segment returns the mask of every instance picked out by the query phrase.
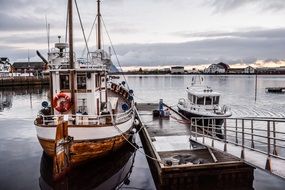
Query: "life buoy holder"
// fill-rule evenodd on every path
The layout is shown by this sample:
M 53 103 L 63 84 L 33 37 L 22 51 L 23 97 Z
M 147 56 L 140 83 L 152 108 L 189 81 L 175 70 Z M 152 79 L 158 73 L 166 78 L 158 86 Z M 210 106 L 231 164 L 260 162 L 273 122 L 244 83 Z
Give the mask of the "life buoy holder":
M 71 101 L 70 97 L 66 94 L 64 93 L 61 93 L 57 94 L 53 99 L 53 103 L 52 101 L 53 108 L 57 110 L 57 111 L 62 113 L 65 112 L 69 111 L 71 107 Z

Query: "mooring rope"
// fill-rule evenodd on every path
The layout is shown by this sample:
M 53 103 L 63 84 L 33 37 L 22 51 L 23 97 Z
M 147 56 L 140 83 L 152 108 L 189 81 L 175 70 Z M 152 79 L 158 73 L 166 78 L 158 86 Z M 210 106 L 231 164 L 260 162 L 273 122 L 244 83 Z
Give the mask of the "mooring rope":
M 138 148 L 124 136 L 124 132 L 119 129 L 119 127 L 115 124 L 113 124 L 116 129 L 121 133 L 121 135 L 125 140 L 126 141 L 134 148 L 139 152 L 145 156 L 164 165 L 165 164 L 161 161 L 143 152 Z

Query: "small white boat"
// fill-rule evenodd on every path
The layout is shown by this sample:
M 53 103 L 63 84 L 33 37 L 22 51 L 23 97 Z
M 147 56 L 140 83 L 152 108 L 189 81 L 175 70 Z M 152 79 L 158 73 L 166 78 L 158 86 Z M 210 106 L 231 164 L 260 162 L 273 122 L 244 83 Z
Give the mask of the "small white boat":
M 208 119 L 203 119 L 199 120 L 197 124 L 203 126 L 209 126 L 212 124 L 217 127 L 222 125 L 225 117 L 229 117 L 232 115 L 231 111 L 229 107 L 225 105 L 221 106 L 219 105 L 221 95 L 219 92 L 213 91 L 210 87 L 202 85 L 202 77 L 193 77 L 191 86 L 187 88 L 187 99 L 181 98 L 178 103 L 177 108 L 178 106 L 178 111 L 188 118 L 190 119 L 194 117 L 204 117 Z M 217 137 L 222 137 L 220 128 L 217 132 Z

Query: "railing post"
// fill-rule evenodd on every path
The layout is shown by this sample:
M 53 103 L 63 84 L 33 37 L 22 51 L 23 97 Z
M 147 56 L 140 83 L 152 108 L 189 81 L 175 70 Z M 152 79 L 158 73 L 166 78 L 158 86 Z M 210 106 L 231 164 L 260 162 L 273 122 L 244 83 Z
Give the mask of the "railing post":
M 197 132 L 198 134 L 197 130 L 198 126 L 197 124 L 197 120 L 196 122 L 195 125 L 196 123 L 195 128 L 195 138 L 197 142 Z
M 237 132 L 238 128 L 238 121 L 236 118 L 235 123 L 235 139 L 236 137 L 235 141 L 236 139 L 236 144 L 238 144 L 238 130 Z
M 212 135 L 211 134 L 212 137 L 212 147 L 214 147 L 214 125 L 213 124 L 214 120 L 212 119 L 208 119 L 211 120 L 212 129 L 212 133 L 211 131 Z
M 278 155 L 278 153 L 276 147 L 276 132 L 275 121 L 273 121 L 273 135 L 274 141 L 273 139 L 274 144 L 273 151 L 273 155 L 279 156 Z
M 242 119 L 242 146 L 241 155 L 241 159 L 244 159 L 244 119 Z
M 272 170 L 270 169 L 272 169 L 271 165 L 270 150 L 270 141 L 271 143 L 270 138 L 270 121 L 267 121 L 267 159 L 265 167 L 265 169 L 271 172 Z
M 192 127 L 193 119 L 191 119 L 190 122 L 190 138 L 192 138 L 192 131 L 193 125 Z
M 251 148 L 255 149 L 253 148 L 255 147 L 254 144 L 253 129 L 253 121 L 251 118 Z
M 227 121 L 225 117 L 224 119 L 224 151 L 227 152 L 227 131 L 226 126 L 227 128 Z
M 202 126 L 203 141 L 203 144 L 205 144 L 205 130 L 204 132 L 205 127 L 204 122 L 204 118 L 202 121 L 203 128 Z

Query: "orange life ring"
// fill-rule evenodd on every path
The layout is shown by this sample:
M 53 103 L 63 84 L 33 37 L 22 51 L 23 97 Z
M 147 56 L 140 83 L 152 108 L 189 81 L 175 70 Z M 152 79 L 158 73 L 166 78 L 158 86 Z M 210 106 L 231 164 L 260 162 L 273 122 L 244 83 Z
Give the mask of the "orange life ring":
M 52 106 L 53 104 L 54 109 L 58 110 L 57 111 L 62 113 L 65 112 L 69 111 L 71 107 L 71 100 L 69 96 L 63 93 L 60 93 L 56 95 L 53 99 Z

